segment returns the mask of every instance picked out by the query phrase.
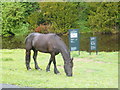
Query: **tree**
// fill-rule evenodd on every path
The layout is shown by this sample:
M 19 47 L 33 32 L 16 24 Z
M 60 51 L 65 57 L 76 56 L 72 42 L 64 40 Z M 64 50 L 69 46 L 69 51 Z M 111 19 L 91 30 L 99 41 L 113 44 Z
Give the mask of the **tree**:
M 45 21 L 42 14 L 40 13 L 42 12 L 36 11 L 34 12 L 28 16 L 27 21 L 31 26 L 31 29 L 34 29 L 42 23 L 46 22 Z
M 50 32 L 61 33 L 67 33 L 68 31 L 68 29 L 75 28 L 79 28 L 78 25 L 78 23 L 76 22 L 79 18 L 79 10 L 77 8 L 78 3 L 72 2 L 42 2 L 38 3 L 40 4 L 41 13 L 43 14 L 44 18 L 47 23 L 51 24 L 51 28 L 49 30 Z
M 90 8 L 88 3 L 84 2 L 80 2 L 78 3 L 79 15 L 79 20 L 76 22 L 78 23 L 80 28 L 80 32 L 84 33 L 88 32 L 92 32 L 91 31 L 88 25 L 88 21 L 86 20 L 88 20 L 89 12 L 89 8 Z
M 3 8 L 2 13 L 2 26 L 3 24 L 2 31 L 2 35 L 13 35 L 22 34 L 22 35 L 27 33 L 29 32 L 28 28 L 29 30 L 29 24 L 26 19 L 27 19 L 27 18 L 29 15 L 30 14 L 35 10 L 39 8 L 37 7 L 36 3 L 30 2 L 27 3 L 23 2 L 24 3 L 20 2 L 3 2 L 2 5 L 2 10 Z
M 88 23 L 91 29 L 95 32 L 101 32 L 106 33 L 113 32 L 117 32 L 118 28 L 118 2 L 101 2 L 103 3 L 99 2 L 95 2 L 97 3 L 89 3 L 90 7 L 89 12 L 90 15 L 88 17 Z

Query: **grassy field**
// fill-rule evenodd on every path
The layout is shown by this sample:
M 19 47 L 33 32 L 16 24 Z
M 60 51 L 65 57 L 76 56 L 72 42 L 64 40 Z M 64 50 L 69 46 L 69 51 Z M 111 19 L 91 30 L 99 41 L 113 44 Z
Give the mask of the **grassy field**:
M 2 70 L 0 71 L 2 74 L 2 80 L 0 83 L 10 84 L 17 85 L 22 87 L 26 87 L 45 88 L 118 88 L 118 52 L 99 52 L 96 56 L 94 52 L 90 56 L 88 52 L 81 51 L 81 55 L 78 55 L 78 52 L 73 52 L 71 53 L 74 58 L 74 60 L 73 77 L 67 77 L 65 74 L 63 67 L 63 60 L 60 53 L 57 57 L 56 57 L 58 69 L 59 70 L 61 74 L 57 75 L 54 74 L 53 69 L 53 65 L 51 66 L 51 70 L 50 72 L 46 72 L 46 70 L 45 70 L 49 60 L 50 55 L 48 54 L 39 53 L 37 59 L 38 62 L 40 67 L 42 68 L 42 71 L 38 71 L 34 69 L 34 63 L 32 58 L 31 61 L 31 65 L 32 69 L 31 71 L 27 71 L 25 65 L 25 59 L 24 61 L 25 54 L 25 50 L 23 49 L 15 49 L 7 50 L 9 49 L 4 49 L 0 51 L 1 52 L 2 52 L 2 61 Z

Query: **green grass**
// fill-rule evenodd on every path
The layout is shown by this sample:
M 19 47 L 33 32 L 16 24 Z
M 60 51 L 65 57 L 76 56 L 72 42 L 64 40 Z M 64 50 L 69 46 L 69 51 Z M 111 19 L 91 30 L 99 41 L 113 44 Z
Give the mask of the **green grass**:
M 99 52 L 96 56 L 94 52 L 90 56 L 88 52 L 81 51 L 81 55 L 78 55 L 78 52 L 73 52 L 71 53 L 74 58 L 74 60 L 73 77 L 67 77 L 65 74 L 63 66 L 64 63 L 60 53 L 57 57 L 56 57 L 58 69 L 59 70 L 61 74 L 59 75 L 55 75 L 53 71 L 53 65 L 51 66 L 51 70 L 50 72 L 46 72 L 46 70 L 45 70 L 49 60 L 50 56 L 51 55 L 47 54 L 39 53 L 37 59 L 39 65 L 42 69 L 42 71 L 38 71 L 34 69 L 34 63 L 32 58 L 31 61 L 31 65 L 32 69 L 31 71 L 27 71 L 25 65 L 25 59 L 24 61 L 25 54 L 25 50 L 23 49 L 14 49 L 8 50 L 9 49 L 4 49 L 0 51 L 1 53 L 2 51 L 2 70 L 0 71 L 2 74 L 2 82 L 0 82 L 0 83 L 11 84 L 17 85 L 21 87 L 26 87 L 45 88 L 118 88 L 118 52 Z

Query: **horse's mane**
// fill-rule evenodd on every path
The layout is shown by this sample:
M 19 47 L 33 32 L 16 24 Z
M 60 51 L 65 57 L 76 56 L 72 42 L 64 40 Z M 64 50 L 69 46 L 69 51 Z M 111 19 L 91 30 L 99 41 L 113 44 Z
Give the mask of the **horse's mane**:
M 61 37 L 60 37 L 56 34 L 54 35 L 56 39 L 56 43 L 57 42 L 59 47 L 61 47 L 61 53 L 65 53 L 69 55 L 67 56 L 70 56 L 70 52 L 68 48 Z

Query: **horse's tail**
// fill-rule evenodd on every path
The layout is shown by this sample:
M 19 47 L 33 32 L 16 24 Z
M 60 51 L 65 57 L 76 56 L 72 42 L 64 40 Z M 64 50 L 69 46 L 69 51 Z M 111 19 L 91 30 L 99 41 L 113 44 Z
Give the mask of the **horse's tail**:
M 26 44 L 28 37 L 28 35 L 25 39 L 24 43 Z
M 25 49 L 31 49 L 32 47 L 32 41 L 34 37 L 34 33 L 29 34 L 27 37 L 26 37 L 24 42 L 25 44 Z
M 38 34 L 40 33 L 32 33 L 28 35 L 25 39 L 25 45 L 28 41 L 32 43 L 33 38 Z
M 25 41 L 25 45 L 26 44 L 28 40 L 29 40 L 31 43 L 35 33 L 32 33 L 30 34 L 26 37 L 24 43 Z
M 31 34 L 29 34 L 25 39 L 24 43 L 26 44 Z

